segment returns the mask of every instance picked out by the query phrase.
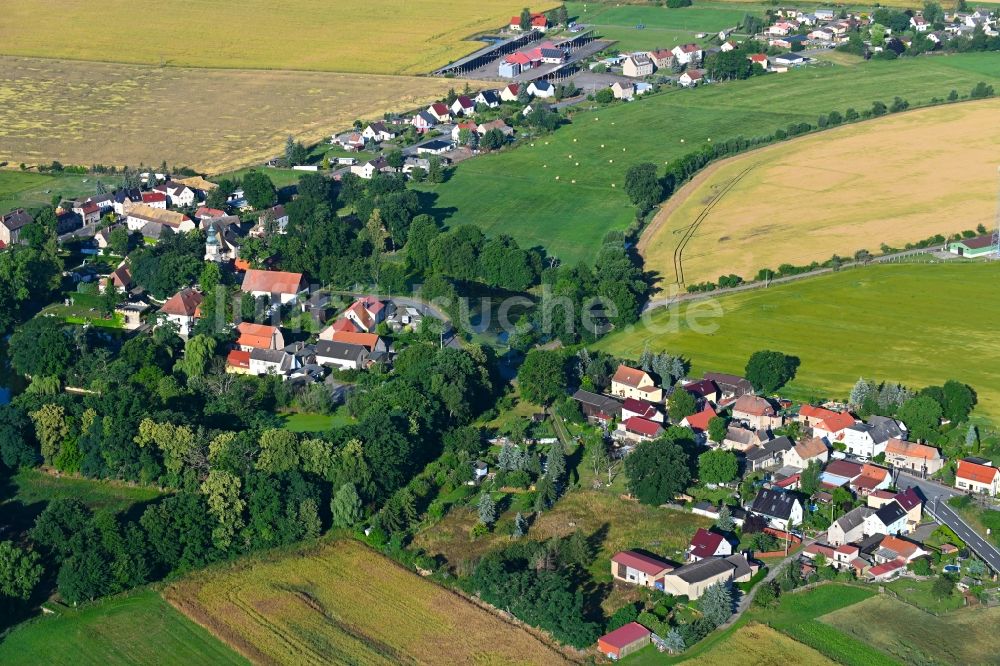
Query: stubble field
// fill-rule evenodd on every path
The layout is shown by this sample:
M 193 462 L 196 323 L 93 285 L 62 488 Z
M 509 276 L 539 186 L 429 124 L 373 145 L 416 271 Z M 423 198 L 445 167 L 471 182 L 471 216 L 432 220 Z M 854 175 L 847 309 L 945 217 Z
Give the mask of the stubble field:
M 169 587 L 164 594 L 173 605 L 256 663 L 321 664 L 475 663 L 480 664 L 557 664 L 565 659 L 524 629 L 513 626 L 466 600 L 422 578 L 355 541 L 342 541 L 318 546 L 302 548 L 293 553 L 252 558 L 228 567 L 204 571 Z
M 983 225 L 992 229 L 995 209 L 998 156 L 995 148 L 1000 142 L 1000 100 L 993 100 L 923 109 L 847 126 L 770 147 L 717 164 L 676 193 L 645 232 L 639 246 L 646 268 L 660 273 L 663 283 L 715 281 L 719 275 L 734 273 L 750 279 L 762 268 L 775 268 L 784 263 L 802 265 L 839 255 L 848 257 L 861 248 L 876 252 L 882 243 L 895 247 L 939 233 L 945 235 Z
M 195 67 L 303 70 L 390 74 L 422 74 L 478 48 L 482 43 L 468 41 L 469 36 L 504 25 L 525 6 L 523 0 L 370 0 L 364 3 L 351 0 L 283 0 L 177 0 L 164 7 L 148 8 L 160 15 L 154 23 L 141 19 L 145 10 L 129 0 L 5 0 L 0 17 L 0 50 L 1 54 L 80 60 Z M 548 10 L 557 4 L 553 2 L 532 3 L 532 11 Z M 211 105 L 219 98 L 201 98 Z
M 279 154 L 287 135 L 303 141 L 321 141 L 335 130 L 348 128 L 355 118 L 377 119 L 385 112 L 418 107 L 444 95 L 451 86 L 461 87 L 465 82 L 425 77 L 373 76 L 320 72 L 204 69 L 51 60 L 0 56 L 0 149 L 0 160 L 41 164 L 57 160 L 67 164 L 158 164 L 164 159 L 174 166 L 188 166 L 215 174 Z

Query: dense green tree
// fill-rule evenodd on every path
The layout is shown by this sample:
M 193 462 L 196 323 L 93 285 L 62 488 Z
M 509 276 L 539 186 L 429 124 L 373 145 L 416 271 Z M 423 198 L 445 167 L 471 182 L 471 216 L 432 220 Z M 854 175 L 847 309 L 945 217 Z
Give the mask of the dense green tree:
M 714 449 L 702 453 L 699 457 L 699 480 L 703 483 L 727 483 L 732 481 L 738 476 L 739 464 L 733 452 L 721 449 Z
M 970 387 L 955 380 L 948 380 L 942 387 L 943 402 L 942 407 L 944 417 L 956 423 L 966 420 L 976 402 L 976 396 Z
M 728 582 L 718 582 L 708 587 L 698 601 L 698 605 L 704 617 L 716 627 L 726 622 L 732 616 L 734 602 L 732 588 Z
M 705 60 L 706 73 L 710 79 L 718 81 L 734 79 L 749 79 L 753 74 L 752 64 L 742 49 L 738 49 L 726 52 L 722 51 L 709 55 Z
M 549 404 L 565 393 L 567 381 L 565 366 L 565 358 L 562 352 L 554 350 L 533 349 L 529 351 L 518 371 L 518 387 L 522 396 L 530 402 L 544 406 Z
M 708 429 L 709 439 L 713 442 L 718 443 L 722 443 L 726 438 L 728 431 L 727 421 L 724 417 L 716 416 L 709 420 Z
M 13 405 L 2 405 L 0 409 L 0 464 L 12 469 L 33 466 L 39 459 L 39 453 L 31 437 L 32 423 L 25 413 L 19 408 Z
M 39 555 L 34 551 L 23 549 L 11 541 L 0 541 L 0 597 L 6 597 L 10 599 L 28 599 L 40 581 L 43 571 Z
M 10 337 L 9 352 L 12 365 L 20 373 L 31 376 L 63 376 L 68 368 L 72 352 L 64 325 L 58 318 L 48 317 L 36 317 L 25 323 Z
M 335 527 L 346 528 L 356 525 L 363 517 L 361 500 L 353 483 L 344 483 L 337 491 L 331 503 L 332 520 Z
M 633 452 L 625 460 L 625 471 L 628 478 L 628 489 L 644 504 L 659 505 L 670 501 L 686 488 L 692 477 L 690 457 L 682 445 L 669 434 L 657 439 L 640 443 Z
M 652 163 L 641 163 L 632 166 L 626 171 L 624 184 L 625 190 L 632 203 L 643 213 L 651 209 L 663 199 L 663 188 L 657 175 L 657 166 Z
M 766 393 L 772 393 L 794 378 L 799 359 L 774 351 L 759 351 L 753 353 L 749 359 L 745 369 L 746 377 L 756 390 Z
M 671 395 L 668 400 L 668 409 L 670 420 L 675 423 L 678 423 L 688 416 L 695 414 L 697 410 L 697 400 L 694 395 L 685 390 L 681 386 L 677 386 Z
M 940 404 L 928 395 L 914 396 L 901 405 L 897 413 L 898 418 L 908 427 L 910 437 L 920 440 L 926 440 L 934 436 L 937 431 L 943 411 Z
M 243 176 L 242 185 L 247 203 L 255 209 L 262 210 L 271 206 L 277 202 L 277 192 L 275 187 L 269 176 L 261 172 L 255 170 L 251 170 Z
M 822 466 L 818 460 L 812 460 L 802 472 L 800 478 L 800 489 L 806 496 L 810 497 L 818 491 L 820 487 L 820 477 L 822 470 Z

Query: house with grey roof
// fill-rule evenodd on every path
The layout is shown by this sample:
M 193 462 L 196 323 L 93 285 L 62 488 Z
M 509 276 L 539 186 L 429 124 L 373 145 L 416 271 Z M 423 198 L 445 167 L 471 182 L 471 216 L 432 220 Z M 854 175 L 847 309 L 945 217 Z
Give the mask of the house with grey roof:
M 781 466 L 786 452 L 794 448 L 794 444 L 786 435 L 766 442 L 761 445 L 748 448 L 745 452 L 746 467 L 748 471 L 754 471 Z
M 32 215 L 22 208 L 18 208 L 0 217 L 0 241 L 5 246 L 9 246 L 20 242 L 21 230 L 33 221 Z
M 802 523 L 803 515 L 803 506 L 797 495 L 774 488 L 765 488 L 760 491 L 750 507 L 751 513 L 767 518 L 770 526 L 779 529 L 785 529 Z
M 907 430 L 903 424 L 891 418 L 876 416 L 871 416 L 867 423 L 856 423 L 844 429 L 841 441 L 845 446 L 848 453 L 864 459 L 869 459 L 884 453 L 890 439 L 906 439 Z
M 693 600 L 702 596 L 707 588 L 717 583 L 736 582 L 744 582 L 751 579 L 759 567 L 749 562 L 740 553 L 724 557 L 711 557 L 674 569 L 655 581 L 654 586 L 669 594 L 677 596 L 685 596 Z
M 369 350 L 362 345 L 326 340 L 319 340 L 316 344 L 315 352 L 317 365 L 331 365 L 341 369 L 359 370 L 364 368 L 370 356 Z
M 876 511 L 868 506 L 861 506 L 851 510 L 832 523 L 827 532 L 827 541 L 830 545 L 837 546 L 857 541 L 865 535 L 864 525 L 867 518 Z

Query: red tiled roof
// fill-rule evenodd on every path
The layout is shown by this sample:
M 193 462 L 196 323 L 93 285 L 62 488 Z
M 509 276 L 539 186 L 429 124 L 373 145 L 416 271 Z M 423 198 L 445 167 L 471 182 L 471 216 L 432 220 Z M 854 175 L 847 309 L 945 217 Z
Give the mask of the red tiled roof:
M 639 417 L 631 417 L 624 422 L 626 429 L 631 432 L 649 437 L 657 437 L 662 431 L 662 426 L 658 423 Z
M 339 318 L 329 327 L 335 332 L 358 332 L 357 326 L 350 320 L 346 318 Z
M 636 622 L 631 622 L 601 637 L 599 641 L 615 648 L 620 649 L 628 646 L 635 642 L 650 636 L 652 632 L 648 629 Z
M 892 535 L 887 535 L 880 544 L 880 547 L 888 549 L 909 560 L 917 551 L 919 547 L 917 544 L 897 537 Z
M 940 457 L 940 453 L 938 449 L 930 446 L 906 441 L 895 438 L 891 438 L 886 445 L 886 455 L 890 454 L 925 460 L 935 460 Z
M 633 551 L 621 551 L 612 557 L 612 562 L 630 567 L 648 575 L 654 575 L 660 573 L 665 570 L 671 570 L 674 568 L 671 564 L 659 559 Z
M 691 554 L 700 558 L 707 558 L 713 556 L 725 538 L 720 534 L 712 532 L 699 527 L 691 542 Z
M 983 465 L 963 459 L 958 461 L 958 467 L 956 473 L 956 478 L 967 480 L 982 484 L 991 484 L 1000 469 L 991 466 Z
M 683 386 L 683 389 L 699 397 L 706 397 L 718 393 L 718 389 L 714 382 L 703 379 Z
M 647 376 L 645 372 L 639 369 L 632 368 L 621 363 L 617 369 L 612 379 L 613 382 L 624 384 L 632 387 L 636 389 Z
M 845 460 L 834 460 L 827 465 L 824 471 L 834 475 L 852 479 L 862 474 L 862 465 Z
M 206 218 L 211 219 L 223 217 L 227 214 L 224 211 L 217 209 L 206 207 L 199 207 L 196 211 L 196 217 L 201 218 Z
M 240 335 L 236 343 L 241 346 L 248 346 L 256 348 L 268 349 L 272 348 L 277 331 L 276 327 L 248 322 L 242 322 L 236 327 Z
M 302 274 L 279 271 L 270 271 L 254 269 L 247 269 L 242 285 L 242 292 L 262 292 L 284 294 L 296 294 L 301 290 Z
M 734 413 L 738 412 L 756 416 L 774 416 L 776 413 L 772 405 L 765 399 L 757 396 L 749 395 L 745 395 L 738 398 L 733 408 Z
M 692 430 L 704 432 L 708 430 L 709 421 L 717 416 L 717 414 L 711 405 L 707 405 L 702 411 L 684 418 L 688 425 Z
M 439 102 L 439 103 L 432 104 L 431 108 L 435 114 L 439 116 L 444 115 L 448 115 L 450 112 L 449 108 L 444 104 Z
M 905 562 L 899 559 L 877 565 L 869 569 L 868 573 L 873 576 L 878 577 L 892 572 L 905 566 Z
M 849 544 L 844 544 L 837 547 L 836 552 L 847 555 L 859 553 L 859 547 Z
M 231 366 L 245 369 L 249 368 L 250 358 L 250 352 L 239 350 L 231 350 L 227 356 L 227 363 Z
M 379 340 L 378 334 L 348 331 L 335 331 L 331 337 L 331 341 L 363 346 L 373 352 Z
M 166 314 L 181 316 L 194 316 L 203 298 L 202 294 L 190 288 L 186 288 L 178 292 L 167 300 L 161 308 L 160 311 Z
M 142 199 L 143 203 L 160 202 L 164 202 L 168 199 L 164 193 L 155 191 L 153 192 L 146 192 L 142 193 Z
M 628 411 L 639 415 L 647 419 L 655 415 L 657 411 L 654 405 L 644 400 L 632 398 L 627 398 L 622 405 L 623 411 Z
M 832 558 L 835 550 L 831 547 L 824 544 L 814 543 L 807 546 L 804 550 L 805 553 L 816 555 L 821 554 L 828 558 Z
M 807 417 L 817 420 L 822 429 L 832 433 L 837 433 L 853 424 L 857 421 L 850 412 L 836 412 L 823 408 L 810 405 L 803 405 L 799 411 L 800 416 Z

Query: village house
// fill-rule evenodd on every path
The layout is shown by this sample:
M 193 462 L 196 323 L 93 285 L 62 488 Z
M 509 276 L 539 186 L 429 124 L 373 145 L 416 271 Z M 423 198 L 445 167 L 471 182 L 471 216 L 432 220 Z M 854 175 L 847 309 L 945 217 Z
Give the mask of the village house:
M 692 600 L 699 599 L 708 587 L 721 582 L 745 582 L 751 579 L 758 569 L 757 565 L 749 563 L 743 555 L 737 554 L 725 557 L 707 558 L 680 567 L 669 572 L 662 579 L 663 591 L 674 596 L 685 596 Z
M 199 314 L 199 307 L 203 299 L 202 293 L 192 288 L 185 288 L 175 294 L 166 301 L 159 311 L 165 318 L 169 322 L 176 324 L 180 336 L 185 338 L 189 336 Z
M 368 296 L 359 298 L 345 311 L 343 316 L 354 324 L 359 331 L 370 333 L 374 331 L 378 324 L 385 320 L 388 310 L 386 303 L 373 297 Z
M 156 190 L 148 192 L 143 192 L 141 195 L 140 203 L 151 208 L 166 210 L 167 208 L 167 195 Z
M 108 287 L 112 288 L 121 293 L 125 293 L 131 288 L 132 280 L 131 272 L 126 260 L 123 260 L 114 271 L 101 281 L 99 287 L 102 294 Z
M 721 445 L 723 449 L 744 452 L 754 447 L 763 445 L 770 438 L 766 430 L 754 431 L 737 426 L 729 426 L 727 429 L 727 434 Z
M 302 274 L 280 271 L 270 271 L 254 269 L 248 269 L 245 273 L 241 288 L 244 293 L 249 293 L 255 298 L 266 296 L 272 301 L 279 301 L 282 305 L 296 302 L 300 294 L 305 288 Z
M 535 80 L 528 85 L 527 92 L 534 97 L 539 98 L 550 98 L 555 96 L 555 88 L 551 83 L 545 80 Z
M 672 51 L 665 49 L 656 49 L 646 54 L 657 70 L 658 69 L 670 68 L 673 66 L 674 58 Z
M 286 376 L 292 371 L 301 367 L 301 359 L 295 354 L 283 349 L 272 349 L 254 348 L 249 353 L 249 374 L 260 376 L 269 374 Z
M 548 29 L 548 20 L 544 14 L 540 13 L 530 13 L 530 29 L 536 30 L 543 33 Z M 509 29 L 515 31 L 523 31 L 525 28 L 521 24 L 521 16 L 514 16 L 510 18 Z
M 826 467 L 821 474 L 820 480 L 826 487 L 831 488 L 842 487 L 850 484 L 857 478 L 861 476 L 863 468 L 861 464 L 846 460 L 833 460 Z
M 147 303 L 139 302 L 125 302 L 115 307 L 115 313 L 121 316 L 122 328 L 127 331 L 133 331 L 141 327 L 143 323 L 143 315 L 151 308 Z
M 386 342 L 383 338 L 373 333 L 368 333 L 352 331 L 330 331 L 327 337 L 320 335 L 320 340 L 326 340 L 353 345 L 359 345 L 368 350 L 370 360 L 378 360 L 384 357 L 388 350 Z
M 786 530 L 801 523 L 803 518 L 803 507 L 801 501 L 794 494 L 770 488 L 765 488 L 760 490 L 749 509 L 752 513 L 763 517 L 767 519 L 770 527 Z
M 888 469 L 867 463 L 862 466 L 860 474 L 850 481 L 850 488 L 860 497 L 865 497 L 873 491 L 880 490 L 887 488 L 891 485 L 892 477 L 891 473 Z
M 991 496 L 996 496 L 1000 487 L 1000 469 L 993 466 L 992 462 L 979 458 L 966 458 L 958 461 L 955 482 L 955 488 L 978 494 L 985 494 Z
M 142 192 L 137 188 L 133 189 L 125 189 L 117 190 L 114 194 L 114 199 L 113 208 L 116 215 L 121 216 L 125 215 L 129 207 L 142 202 Z
M 657 558 L 631 550 L 619 552 L 611 558 L 611 573 L 615 580 L 646 587 L 653 588 L 655 581 L 674 569 L 673 565 Z
M 585 417 L 589 420 L 605 424 L 612 420 L 621 418 L 622 403 L 610 397 L 594 393 L 580 389 L 575 392 L 572 397 L 579 405 Z
M 629 622 L 623 626 L 602 636 L 598 640 L 598 650 L 608 658 L 614 660 L 619 660 L 650 645 L 652 632 L 642 625 L 636 622 Z
M 662 423 L 664 422 L 664 415 L 651 403 L 641 399 L 627 398 L 621 406 L 621 419 L 626 420 L 633 417 L 639 417 L 651 421 Z
M 619 99 L 627 101 L 633 99 L 635 92 L 634 84 L 617 81 L 610 86 L 615 99 Z
M 362 345 L 326 340 L 319 340 L 316 344 L 315 350 L 316 363 L 320 365 L 331 365 L 343 370 L 360 370 L 366 367 L 371 353 Z
M 380 121 L 368 124 L 361 133 L 362 138 L 367 141 L 378 143 L 385 141 L 389 141 L 395 138 L 396 133 L 390 129 L 384 122 Z
M 991 235 L 987 234 L 975 238 L 949 242 L 947 251 L 958 256 L 973 258 L 989 256 L 996 252 L 996 245 Z
M 735 400 L 745 395 L 753 394 L 753 388 L 750 382 L 744 378 L 730 374 L 711 372 L 704 372 L 703 379 L 711 381 L 718 388 L 720 393 L 718 404 L 725 404 Z
M 640 442 L 654 439 L 662 435 L 664 431 L 663 426 L 659 423 L 639 417 L 633 417 L 624 420 L 620 423 L 616 432 L 618 436 L 628 440 Z
M 438 123 L 437 119 L 431 114 L 426 111 L 421 111 L 414 115 L 410 122 L 413 127 L 420 133 L 424 133 L 435 127 Z
M 514 131 L 504 120 L 498 118 L 476 126 L 475 131 L 481 136 L 492 130 L 497 130 L 506 137 L 513 135 Z
M 461 131 L 466 130 L 471 133 L 475 133 L 478 127 L 477 123 L 473 121 L 466 121 L 455 124 L 452 128 L 451 135 L 452 141 L 459 143 L 461 140 Z
M 675 46 L 672 50 L 673 56 L 678 63 L 682 65 L 696 65 L 700 63 L 702 56 L 702 49 L 696 44 L 691 43 Z
M 907 513 L 896 500 L 889 502 L 865 517 L 862 530 L 865 536 L 876 534 L 890 535 L 904 533 L 907 528 Z
M 617 369 L 611 380 L 611 393 L 617 397 L 644 400 L 655 403 L 662 403 L 663 395 L 662 389 L 658 387 L 650 374 L 644 371 L 621 364 Z
M 653 72 L 654 66 L 652 61 L 649 56 L 643 53 L 638 53 L 627 56 L 623 63 L 623 74 L 628 77 L 635 78 L 650 76 Z
M 472 98 L 471 98 L 466 95 L 459 95 L 451 105 L 450 108 L 451 113 L 456 116 L 468 116 L 473 114 L 475 109 L 475 103 Z
M 816 461 L 821 464 L 825 464 L 829 457 L 829 451 L 824 441 L 819 438 L 814 437 L 798 443 L 793 447 L 785 452 L 783 464 L 789 466 L 802 470 L 806 469 L 811 462 Z
M 869 459 L 884 453 L 889 439 L 894 438 L 905 438 L 907 432 L 905 426 L 890 418 L 878 416 L 871 416 L 868 423 L 854 423 L 843 430 L 839 439 L 845 446 L 848 453 L 863 459 Z
M 289 221 L 289 216 L 282 204 L 278 204 L 259 213 L 257 222 L 251 230 L 249 235 L 257 237 L 263 237 L 271 233 L 286 234 Z
M 520 84 L 512 83 L 503 88 L 500 93 L 501 102 L 512 102 L 517 101 L 520 90 Z
M 783 423 L 783 418 L 778 414 L 774 405 L 768 400 L 762 397 L 750 395 L 744 395 L 737 399 L 733 407 L 732 416 L 733 420 L 746 423 L 751 428 L 758 430 L 767 430 L 780 427 Z
M 709 422 L 718 415 L 710 403 L 706 403 L 702 410 L 694 414 L 688 416 L 681 420 L 679 425 L 689 428 L 697 434 L 707 433 L 709 426 Z
M 83 202 L 75 202 L 72 208 L 72 212 L 79 216 L 84 226 L 95 224 L 100 221 L 101 215 L 101 210 L 95 203 L 88 201 Z
M 796 420 L 801 424 L 812 430 L 812 435 L 824 439 L 828 444 L 832 444 L 836 441 L 840 441 L 845 429 L 854 424 L 858 420 L 849 412 L 836 412 L 825 408 L 808 405 L 803 405 L 799 410 Z
M 877 550 L 873 554 L 873 559 L 877 563 L 891 562 L 897 560 L 902 560 L 905 565 L 921 557 L 928 555 L 928 551 L 924 549 L 918 544 L 894 535 L 887 535 L 880 543 Z
M 923 477 L 933 475 L 943 467 L 944 461 L 938 449 L 928 445 L 913 443 L 897 437 L 889 440 L 885 448 L 885 462 L 895 468 L 912 472 Z
M 425 154 L 440 155 L 451 150 L 455 147 L 452 141 L 441 139 L 434 139 L 418 146 L 417 145 L 416 151 L 418 155 Z
M 678 79 L 679 84 L 684 87 L 692 87 L 696 86 L 704 81 L 704 71 L 697 69 L 688 69 Z
M 134 204 L 129 207 L 126 216 L 126 225 L 130 231 L 142 231 L 144 236 L 151 237 L 159 237 L 159 230 L 155 231 L 155 236 L 148 235 L 147 231 L 152 227 L 167 227 L 176 232 L 185 233 L 196 229 L 195 223 L 186 215 L 175 211 L 170 211 L 163 208 L 156 208 L 143 204 Z
M 386 159 L 382 154 L 375 158 L 367 161 L 362 164 L 357 164 L 350 166 L 350 172 L 355 175 L 367 180 L 372 178 L 377 173 L 387 173 L 396 171 L 389 165 Z
M 210 220 L 207 227 L 204 260 L 225 263 L 238 260 L 239 240 L 234 228 L 235 224 L 225 224 L 220 221 Z
M 732 555 L 732 544 L 721 534 L 709 531 L 699 527 L 694 537 L 693 537 L 687 550 L 687 558 L 689 562 L 696 562 L 703 559 L 714 557 L 723 557 Z
M 502 101 L 499 91 L 494 89 L 487 89 L 479 92 L 475 98 L 474 102 L 478 105 L 480 104 L 490 109 L 499 107 Z
M 6 247 L 19 243 L 22 229 L 29 224 L 33 222 L 33 217 L 24 208 L 19 208 L 0 216 L 0 242 Z
M 238 338 L 236 343 L 240 350 L 248 352 L 258 348 L 263 349 L 283 349 L 286 345 L 280 328 L 273 326 L 247 322 L 243 322 L 237 325 Z
M 174 207 L 188 207 L 193 206 L 197 201 L 197 196 L 194 189 L 182 183 L 173 180 L 169 180 L 153 188 L 153 191 L 161 194 L 165 196 L 168 204 Z
M 431 104 L 427 109 L 426 112 L 433 116 L 437 122 L 448 122 L 451 118 L 451 113 L 449 107 L 445 104 L 441 102 Z
M 237 349 L 233 349 L 228 352 L 226 362 L 226 372 L 232 374 L 251 374 L 250 369 L 250 352 Z
M 865 524 L 868 517 L 874 514 L 876 510 L 867 506 L 860 506 L 851 510 L 833 522 L 827 532 L 827 542 L 833 546 L 854 542 L 865 536 Z
M 873 509 L 880 509 L 887 504 L 894 502 L 898 503 L 907 514 L 905 527 L 903 531 L 907 533 L 913 531 L 921 523 L 923 501 L 912 487 L 895 494 L 886 490 L 878 490 L 871 493 L 867 496 L 867 506 Z

